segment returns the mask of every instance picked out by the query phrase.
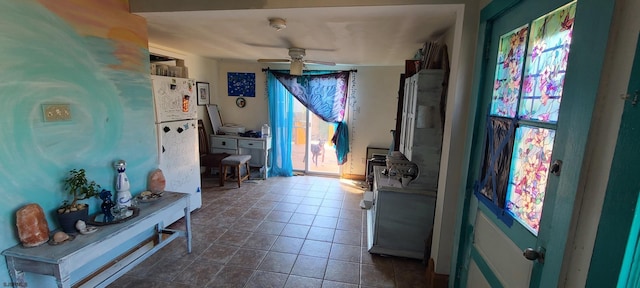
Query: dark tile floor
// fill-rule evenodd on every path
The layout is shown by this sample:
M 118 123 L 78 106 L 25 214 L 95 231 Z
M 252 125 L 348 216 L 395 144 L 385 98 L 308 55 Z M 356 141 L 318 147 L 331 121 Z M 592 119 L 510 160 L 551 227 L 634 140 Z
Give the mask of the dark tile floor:
M 350 181 L 312 176 L 291 177 L 280 177 L 245 182 L 240 189 L 232 180 L 223 187 L 218 187 L 218 178 L 203 178 L 202 207 L 192 213 L 193 247 L 191 255 L 186 252 L 184 239 L 175 240 L 108 287 L 328 287 L 425 287 L 425 267 L 420 260 L 372 255 L 366 251 L 366 214 L 359 206 L 363 190 Z M 183 219 L 173 225 L 184 226 Z

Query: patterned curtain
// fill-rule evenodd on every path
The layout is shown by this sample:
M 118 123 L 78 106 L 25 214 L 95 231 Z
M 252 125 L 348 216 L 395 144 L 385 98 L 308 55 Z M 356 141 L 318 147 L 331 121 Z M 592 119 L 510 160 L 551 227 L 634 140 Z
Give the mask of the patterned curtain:
M 337 123 L 338 127 L 332 141 L 336 148 L 337 159 L 339 165 L 346 163 L 349 150 L 349 141 L 347 125 L 344 121 L 344 117 L 346 109 L 349 79 L 349 72 L 338 72 L 319 75 L 308 75 L 296 76 L 278 72 L 271 71 L 278 81 L 297 99 L 308 109 L 326 122 Z

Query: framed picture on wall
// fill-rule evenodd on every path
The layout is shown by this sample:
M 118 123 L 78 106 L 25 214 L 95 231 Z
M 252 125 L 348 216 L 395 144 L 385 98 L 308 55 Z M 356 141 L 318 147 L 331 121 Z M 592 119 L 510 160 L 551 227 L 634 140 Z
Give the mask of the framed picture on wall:
M 247 73 L 231 72 L 227 72 L 228 92 L 228 96 L 255 97 L 255 73 Z
M 203 106 L 209 104 L 210 102 L 210 90 L 209 83 L 207 82 L 196 82 L 197 100 L 197 105 Z

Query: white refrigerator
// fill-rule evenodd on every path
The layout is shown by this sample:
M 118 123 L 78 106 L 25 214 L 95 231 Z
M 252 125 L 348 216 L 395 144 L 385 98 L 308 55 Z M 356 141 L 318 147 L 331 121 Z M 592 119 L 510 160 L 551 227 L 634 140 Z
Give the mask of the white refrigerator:
M 166 182 L 165 191 L 181 192 L 190 194 L 190 209 L 193 210 L 201 207 L 202 203 L 201 196 L 201 186 L 198 139 L 195 83 L 193 79 L 180 78 L 151 75 L 154 98 L 158 143 L 159 167 L 163 172 Z M 173 222 L 183 216 L 183 214 L 169 220 Z

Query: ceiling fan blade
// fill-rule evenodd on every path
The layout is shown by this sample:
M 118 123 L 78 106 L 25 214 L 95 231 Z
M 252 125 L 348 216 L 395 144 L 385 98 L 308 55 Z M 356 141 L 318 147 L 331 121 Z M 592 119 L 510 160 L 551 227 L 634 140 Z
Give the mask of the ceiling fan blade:
M 286 63 L 290 62 L 290 59 L 259 59 L 256 61 L 263 63 L 279 63 L 281 62 Z
M 270 45 L 258 43 L 253 43 L 246 42 L 243 44 L 250 46 L 262 48 L 269 48 L 282 50 L 283 49 L 287 49 L 288 46 L 274 45 Z
M 305 60 L 307 59 L 303 60 L 305 64 L 314 64 L 330 66 L 334 66 L 337 64 L 333 62 L 324 61 L 310 60 Z

